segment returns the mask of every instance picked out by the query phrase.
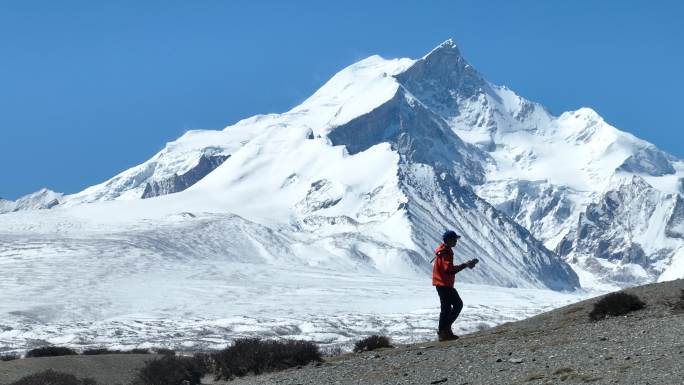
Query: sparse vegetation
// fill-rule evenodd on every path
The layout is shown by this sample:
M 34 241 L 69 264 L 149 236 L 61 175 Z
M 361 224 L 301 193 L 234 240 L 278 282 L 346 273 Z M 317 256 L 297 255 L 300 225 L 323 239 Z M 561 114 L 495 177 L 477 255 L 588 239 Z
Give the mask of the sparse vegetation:
M 354 352 L 370 351 L 381 348 L 391 348 L 390 340 L 387 336 L 373 335 L 356 342 L 354 349 Z
M 642 309 L 646 305 L 635 295 L 622 292 L 615 292 L 607 295 L 595 303 L 593 310 L 589 313 L 590 320 L 597 321 L 609 316 L 618 316 L 626 314 L 630 312 Z
M 35 357 L 47 357 L 56 356 L 77 355 L 78 353 L 74 350 L 66 347 L 52 346 L 46 346 L 44 347 L 36 348 L 28 351 L 26 354 L 26 358 Z
M 176 355 L 176 352 L 174 350 L 166 348 L 157 348 L 153 349 L 153 351 L 158 354 L 166 356 L 172 356 Z
M 132 384 L 135 385 L 177 385 L 181 384 L 190 385 L 199 385 L 201 377 L 206 373 L 203 368 L 199 365 L 194 358 L 169 355 L 164 355 L 162 358 L 154 360 L 148 361 L 143 368 L 141 368 Z
M 196 365 L 202 373 L 216 373 L 216 365 L 215 354 L 207 353 L 195 353 L 192 357 Z
M 79 379 L 73 375 L 55 371 L 50 369 L 45 371 L 26 376 L 10 384 L 11 385 L 95 385 L 97 384 L 95 380 L 89 378 Z
M 258 374 L 300 366 L 316 361 L 322 361 L 321 352 L 316 344 L 308 341 L 290 340 L 279 341 L 271 340 L 261 340 L 257 338 L 246 338 L 236 340 L 233 345 L 219 352 L 214 355 L 217 377 L 224 379 L 229 379 L 250 374 Z
M 150 351 L 146 349 L 142 349 L 120 350 L 112 350 L 105 348 L 94 348 L 85 350 L 80 354 L 85 355 L 92 355 L 113 354 L 150 354 Z
M 94 349 L 89 349 L 85 350 L 80 354 L 87 355 L 92 355 L 111 354 L 120 354 L 125 352 L 115 350 L 111 350 L 104 348 L 96 348 Z
M 20 358 L 21 357 L 17 354 L 8 353 L 0 355 L 0 361 L 10 361 L 15 360 Z

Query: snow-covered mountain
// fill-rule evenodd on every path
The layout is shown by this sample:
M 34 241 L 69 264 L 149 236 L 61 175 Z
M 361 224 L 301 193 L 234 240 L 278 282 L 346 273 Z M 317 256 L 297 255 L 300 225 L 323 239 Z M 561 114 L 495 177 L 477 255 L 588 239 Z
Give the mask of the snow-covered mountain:
M 582 286 L 603 289 L 684 276 L 684 162 L 610 125 L 588 107 L 554 116 L 541 106 L 487 81 L 462 56 L 451 39 L 418 60 L 369 57 L 340 71 L 303 103 L 284 113 L 254 116 L 220 130 L 191 130 L 147 161 L 76 194 L 64 195 L 45 190 L 15 201 L 0 201 L 0 274 L 7 299 L 0 308 L 6 322 L 0 338 L 6 344 L 37 338 L 63 338 L 66 332 L 79 340 L 113 330 L 125 334 L 135 329 L 140 342 L 165 333 L 160 319 L 205 341 L 206 327 L 245 331 L 244 322 L 264 323 L 281 335 L 306 335 L 321 341 L 341 340 L 369 326 L 350 315 L 335 320 L 319 312 L 349 312 L 330 293 L 357 298 L 354 309 L 372 309 L 398 295 L 413 304 L 424 301 L 423 284 L 429 287 L 430 259 L 444 229 L 451 228 L 464 235 L 456 250 L 457 259 L 480 258 L 478 268 L 459 275 L 459 281 L 487 285 L 489 293 L 504 293 L 501 287 L 572 290 Z M 534 294 L 519 294 L 539 309 L 550 305 L 538 289 Z M 474 314 L 473 324 L 492 317 L 485 306 Z M 86 320 L 96 326 L 72 332 L 72 324 Z M 318 319 L 314 325 L 302 326 L 303 319 Z M 508 310 L 522 316 L 536 310 Z M 416 325 L 418 317 L 396 322 Z M 186 316 L 201 317 L 185 325 Z
M 466 62 L 452 41 L 446 41 L 406 71 L 396 76 L 401 85 L 432 112 L 440 116 L 459 138 L 480 150 L 483 155 L 467 151 L 480 164 L 460 173 L 478 195 L 515 220 L 551 249 L 557 250 L 562 240 L 573 235 L 585 209 L 605 200 L 619 181 L 638 176 L 644 181 L 634 195 L 622 195 L 622 204 L 641 214 L 634 225 L 646 232 L 638 241 L 644 246 L 646 261 L 638 263 L 627 258 L 615 264 L 615 256 L 609 257 L 596 245 L 608 242 L 618 249 L 625 247 L 610 229 L 620 226 L 620 218 L 610 218 L 610 224 L 604 222 L 598 231 L 586 231 L 578 238 L 584 238 L 584 249 L 572 246 L 565 240 L 562 253 L 582 275 L 584 283 L 589 286 L 604 283 L 625 286 L 661 279 L 670 279 L 684 276 L 680 258 L 684 244 L 672 231 L 658 230 L 672 227 L 667 223 L 678 223 L 678 212 L 671 202 L 683 193 L 684 162 L 659 150 L 653 145 L 609 125 L 593 110 L 586 108 L 553 116 L 541 105 L 524 99 L 506 88 L 489 83 Z M 639 205 L 639 197 L 652 191 L 662 192 L 657 219 L 643 213 L 650 209 Z M 610 262 L 611 268 L 592 268 L 579 260 L 591 253 L 600 263 Z M 638 266 L 650 271 L 645 276 Z
M 349 294 L 356 282 L 402 287 L 406 281 L 429 284 L 430 258 L 443 230 L 451 228 L 464 235 L 456 250 L 457 259 L 480 258 L 481 265 L 458 276 L 460 281 L 499 287 L 570 290 L 583 286 L 603 288 L 684 277 L 684 162 L 631 135 L 612 127 L 588 107 L 554 116 L 541 106 L 487 81 L 462 56 L 451 39 L 418 60 L 369 57 L 340 71 L 303 103 L 284 113 L 254 116 L 220 130 L 191 130 L 147 161 L 76 194 L 64 195 L 46 191 L 14 201 L 0 201 L 0 275 L 8 298 L 0 312 L 17 325 L 83 320 L 117 319 L 122 314 L 149 314 L 154 309 L 162 319 L 189 312 L 186 301 L 174 301 L 166 293 L 180 287 L 207 296 L 213 286 L 223 288 L 220 298 L 240 309 L 258 312 L 259 298 L 278 291 L 301 299 L 313 291 L 325 297 L 325 286 Z
M 175 214 L 169 207 L 184 206 L 183 212 L 198 211 L 190 202 L 197 196 L 202 210 L 235 214 L 289 237 L 291 233 L 306 234 L 307 247 L 320 248 L 353 260 L 366 260 L 369 267 L 383 273 L 427 275 L 431 253 L 444 229 L 453 228 L 465 236 L 458 254 L 463 258 L 479 258 L 485 263 L 464 279 L 472 282 L 511 286 L 571 289 L 578 286 L 577 277 L 570 267 L 524 228 L 476 194 L 470 186 L 485 183 L 487 169 L 493 161 L 489 153 L 460 139 L 447 115 L 448 104 L 490 87 L 461 57 L 454 44 L 448 41 L 418 61 L 407 59 L 387 60 L 374 56 L 344 69 L 301 105 L 286 113 L 253 117 L 221 131 L 192 131 L 173 142 L 147 162 L 128 170 L 101 184 L 63 198 L 62 210 L 81 205 L 83 212 L 100 210 L 101 205 L 83 207 L 84 203 L 145 198 L 183 191 L 191 185 L 186 194 L 175 194 L 167 200 L 136 204 L 136 215 L 152 221 L 162 212 L 166 216 Z M 127 212 L 132 204 L 118 203 L 111 206 L 118 212 Z M 205 202 L 216 202 L 208 208 Z
M 15 201 L 0 198 L 0 214 L 17 211 L 45 209 L 49 209 L 60 204 L 60 200 L 63 198 L 63 194 L 55 192 L 45 188 L 44 188 L 36 192 L 21 197 Z

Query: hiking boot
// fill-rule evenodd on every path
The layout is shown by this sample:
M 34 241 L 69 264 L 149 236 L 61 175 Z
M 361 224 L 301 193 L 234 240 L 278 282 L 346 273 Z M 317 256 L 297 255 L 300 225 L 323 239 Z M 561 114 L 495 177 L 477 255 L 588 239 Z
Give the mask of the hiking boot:
M 449 329 L 446 331 L 449 336 L 450 339 L 452 340 L 459 339 L 459 336 L 458 336 L 454 334 L 453 333 L 451 329 Z
M 438 340 L 441 341 L 450 341 L 458 339 L 459 337 L 454 334 L 453 333 L 449 328 L 448 330 L 438 331 Z

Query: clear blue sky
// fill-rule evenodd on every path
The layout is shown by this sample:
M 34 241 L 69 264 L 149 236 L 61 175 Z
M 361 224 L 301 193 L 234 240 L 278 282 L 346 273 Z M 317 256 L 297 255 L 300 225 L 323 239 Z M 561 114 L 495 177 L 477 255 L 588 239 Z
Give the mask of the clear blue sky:
M 468 60 L 493 83 L 505 84 L 522 96 L 546 105 L 554 114 L 588 105 L 596 110 L 610 123 L 651 142 L 684 159 L 681 95 L 684 88 L 684 5 L 679 1 L 528 1 L 228 1 L 4 1 L 0 1 L 0 93 L 0 197 L 13 199 L 43 187 L 70 193 L 103 181 L 121 171 L 143 161 L 190 128 L 218 129 L 254 114 L 286 111 L 306 98 L 338 70 L 376 52 L 385 57 L 419 57 L 447 38 L 453 37 Z

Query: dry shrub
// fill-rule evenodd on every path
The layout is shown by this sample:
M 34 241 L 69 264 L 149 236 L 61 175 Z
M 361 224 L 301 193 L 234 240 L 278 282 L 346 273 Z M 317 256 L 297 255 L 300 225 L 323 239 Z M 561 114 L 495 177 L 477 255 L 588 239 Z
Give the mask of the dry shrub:
M 28 351 L 26 355 L 27 358 L 34 357 L 51 357 L 56 356 L 77 355 L 78 353 L 74 350 L 70 348 L 65 347 L 53 346 L 46 346 L 33 349 Z
M 10 361 L 15 360 L 20 358 L 20 355 L 12 353 L 8 353 L 0 355 L 0 361 Z
M 140 369 L 132 385 L 178 385 L 182 384 L 191 385 L 199 385 L 201 377 L 206 373 L 195 361 L 192 357 L 185 357 L 169 355 L 165 355 L 161 358 L 152 360 L 146 362 L 145 366 Z
M 626 314 L 630 312 L 642 309 L 646 305 L 635 295 L 622 292 L 615 292 L 607 295 L 595 303 L 593 309 L 589 314 L 590 320 L 597 321 L 606 317 L 607 316 L 618 316 Z
M 373 335 L 356 342 L 354 349 L 354 352 L 370 351 L 381 348 L 391 348 L 390 340 L 387 336 Z
M 216 367 L 216 373 L 219 378 L 226 379 L 253 374 L 257 374 L 286 369 L 292 367 L 305 365 L 311 362 L 318 362 L 322 361 L 321 353 L 318 346 L 314 343 L 309 341 L 289 340 L 278 341 L 274 340 L 261 340 L 257 338 L 246 338 L 236 340 L 233 345 L 213 355 Z
M 26 376 L 10 384 L 11 385 L 95 385 L 97 384 L 95 380 L 89 378 L 79 379 L 73 375 L 55 371 L 50 369 L 41 372 Z
M 174 350 L 166 348 L 154 348 L 153 351 L 158 354 L 166 356 L 172 356 L 176 355 L 176 352 Z

